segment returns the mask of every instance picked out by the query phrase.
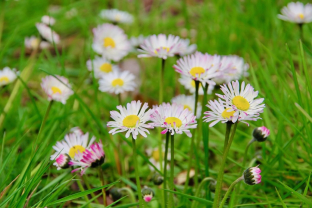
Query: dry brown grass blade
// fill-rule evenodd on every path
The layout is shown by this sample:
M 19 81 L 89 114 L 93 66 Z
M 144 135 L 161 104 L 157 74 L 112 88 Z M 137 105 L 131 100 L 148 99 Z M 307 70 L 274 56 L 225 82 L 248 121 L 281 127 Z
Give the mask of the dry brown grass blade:
M 20 175 L 18 175 L 9 185 L 5 187 L 3 191 L 0 193 L 0 201 L 2 198 L 6 193 L 15 181 L 17 180 Z
M 41 179 L 35 188 L 28 197 L 26 202 L 24 206 L 24 208 L 27 208 L 29 201 L 32 196 L 35 192 L 41 182 Z

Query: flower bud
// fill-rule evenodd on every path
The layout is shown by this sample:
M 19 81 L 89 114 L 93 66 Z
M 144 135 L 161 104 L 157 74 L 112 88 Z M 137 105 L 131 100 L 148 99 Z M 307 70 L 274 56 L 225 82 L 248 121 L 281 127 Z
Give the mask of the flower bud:
M 261 174 L 260 176 L 261 171 L 259 167 L 258 169 L 258 166 L 254 167 L 251 167 L 245 170 L 243 174 L 243 177 L 246 184 L 251 185 L 259 184 L 261 181 Z
M 113 201 L 117 201 L 118 200 L 123 196 L 122 193 L 120 193 L 119 189 L 114 187 L 115 188 L 110 189 L 110 191 L 109 192 L 113 200 Z
M 150 188 L 146 186 L 141 190 L 142 196 L 145 202 L 150 202 L 151 200 L 154 196 L 155 195 L 153 190 Z
M 153 177 L 153 183 L 156 185 L 161 185 L 163 183 L 164 179 L 165 178 L 158 173 L 155 173 Z
M 65 169 L 69 168 L 69 165 L 70 159 L 69 155 L 65 154 L 61 154 L 56 158 L 56 162 L 54 163 L 55 167 L 56 165 L 58 170 L 61 169 Z
M 270 134 L 270 130 L 264 126 L 260 127 L 258 127 L 254 129 L 253 133 L 253 137 L 256 141 L 260 142 L 264 142 L 266 139 Z

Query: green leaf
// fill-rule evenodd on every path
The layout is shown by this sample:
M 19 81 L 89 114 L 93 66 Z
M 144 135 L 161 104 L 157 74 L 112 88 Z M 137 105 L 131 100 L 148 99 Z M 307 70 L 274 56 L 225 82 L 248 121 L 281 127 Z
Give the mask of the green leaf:
M 202 198 L 196 197 L 189 195 L 174 191 L 166 189 L 163 189 L 166 191 L 172 193 L 176 193 L 174 194 L 180 195 L 187 198 L 195 200 L 201 203 L 209 205 L 214 203 L 213 202 Z
M 287 207 L 283 201 L 276 187 L 275 187 L 277 194 L 283 206 L 283 208 L 287 208 Z

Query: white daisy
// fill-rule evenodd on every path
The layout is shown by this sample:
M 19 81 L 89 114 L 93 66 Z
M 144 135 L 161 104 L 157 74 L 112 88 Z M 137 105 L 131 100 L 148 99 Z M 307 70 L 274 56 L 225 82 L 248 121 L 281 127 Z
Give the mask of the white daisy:
M 190 96 L 184 95 L 179 95 L 173 98 L 172 98 L 171 102 L 178 105 L 183 105 L 183 107 L 188 109 L 192 112 L 194 113 L 195 108 L 194 110 L 195 96 L 193 95 L 188 95 Z M 199 118 L 200 118 L 202 109 L 200 102 L 198 102 L 197 105 L 197 112 L 196 117 Z
M 293 22 L 299 24 L 308 23 L 312 21 L 312 4 L 309 4 L 309 3 L 305 5 L 301 2 L 289 2 L 287 6 L 282 8 L 281 13 L 283 14 L 279 14 L 278 17 L 279 18 L 286 21 Z
M 164 34 L 160 34 L 158 35 L 153 35 L 146 38 L 141 46 L 139 46 L 143 49 L 139 49 L 139 52 L 145 53 L 143 54 L 138 55 L 139 58 L 144 57 L 158 57 L 163 59 L 167 59 L 167 57 L 171 57 L 175 55 L 178 51 L 180 43 L 180 38 L 177 36 L 172 35 L 168 35 L 168 37 Z
M 61 102 L 64 104 L 65 104 L 67 100 L 73 93 L 71 86 L 69 83 L 68 79 L 64 77 L 56 75 L 57 78 L 54 78 L 56 77 L 49 75 L 51 76 L 46 76 L 46 77 L 42 79 L 41 86 L 42 88 L 48 96 L 48 101 L 53 100 Z
M 151 124 L 155 126 L 165 128 L 161 133 L 164 134 L 168 132 L 169 131 L 172 135 L 176 133 L 178 134 L 182 134 L 183 132 L 189 137 L 193 136 L 192 135 L 189 129 L 192 129 L 197 127 L 196 118 L 193 113 L 186 108 L 185 108 L 181 105 L 165 103 L 164 103 L 159 106 L 155 106 L 153 109 L 153 113 L 151 115 L 151 119 L 149 119 L 153 122 Z
M 60 42 L 60 38 L 58 34 L 55 32 L 48 26 L 43 23 L 36 23 L 36 26 L 40 34 L 44 41 L 45 40 L 46 40 L 51 43 L 55 42 L 55 44 L 58 44 Z
M 226 84 L 222 85 L 220 89 L 221 89 L 224 94 L 225 95 L 215 94 L 218 96 L 222 99 L 223 99 L 226 106 L 230 106 L 231 108 L 235 110 L 235 112 L 233 116 L 234 117 L 233 121 L 236 122 L 236 120 L 241 119 L 246 120 L 246 118 L 253 118 L 247 120 L 254 120 L 261 119 L 258 114 L 262 113 L 265 106 L 265 104 L 260 104 L 264 102 L 264 98 L 255 99 L 258 95 L 258 91 L 254 91 L 254 88 L 249 84 L 245 86 L 245 82 L 242 82 L 241 86 L 241 90 L 240 88 L 238 80 L 234 81 L 233 81 L 227 85 Z
M 24 42 L 26 47 L 26 48 L 31 49 L 35 49 L 39 46 L 37 45 L 40 44 L 39 47 L 41 49 L 49 48 L 51 44 L 49 42 L 43 41 L 42 41 L 38 38 L 34 36 L 30 36 L 32 37 L 26 37 Z
M 79 152 L 75 155 L 75 159 L 69 162 L 69 165 L 72 166 L 81 166 L 71 171 L 72 173 L 77 171 L 80 170 L 81 170 L 81 175 L 83 175 L 87 169 L 88 168 L 90 167 L 95 168 L 102 165 L 104 163 L 105 157 L 105 152 L 104 152 L 102 143 L 101 141 L 98 143 L 94 142 L 96 143 L 90 145 L 90 148 L 86 149 L 82 152 L 78 151 Z
M 133 23 L 133 17 L 130 13 L 123 11 L 122 11 L 115 9 L 108 9 L 106 10 L 102 10 L 100 14 L 100 16 L 104 19 L 106 19 L 114 23 L 122 23 L 129 24 Z
M 9 67 L 5 67 L 1 70 L 0 71 L 0 86 L 3 86 L 13 82 L 17 77 L 15 70 L 16 69 L 10 69 Z
M 41 18 L 41 22 L 49 26 L 50 25 L 54 25 L 55 23 L 55 19 L 54 18 L 47 15 L 45 15 Z
M 139 101 L 133 101 L 130 103 L 128 103 L 126 108 L 121 106 L 121 105 L 116 108 L 121 112 L 113 111 L 110 112 L 111 118 L 115 121 L 111 121 L 107 123 L 108 128 L 109 127 L 110 127 L 114 128 L 108 132 L 114 134 L 121 132 L 123 132 L 127 131 L 126 136 L 127 139 L 132 133 L 133 138 L 136 139 L 138 135 L 139 134 L 140 134 L 145 137 L 147 137 L 146 133 L 150 133 L 147 129 L 153 128 L 154 127 L 150 124 L 146 123 L 150 118 L 151 110 L 146 110 L 148 109 L 148 105 L 146 102 L 142 107 L 142 103 Z
M 110 24 L 102 24 L 93 29 L 93 31 L 94 37 L 92 47 L 94 51 L 100 54 L 104 57 L 110 60 L 118 61 L 128 54 L 131 49 L 131 46 L 127 38 L 127 36 L 122 29 L 117 26 Z
M 177 53 L 178 55 L 183 56 L 192 54 L 196 51 L 197 47 L 197 45 L 195 44 L 190 45 L 190 40 L 188 39 L 180 39 L 180 43 Z
M 214 56 L 207 54 L 203 54 L 199 52 L 196 52 L 195 54 L 187 56 L 181 58 L 177 61 L 177 65 L 174 65 L 175 71 L 185 76 L 187 76 L 193 79 L 194 80 L 200 81 L 204 83 L 208 83 L 210 85 L 215 85 L 215 81 L 210 80 L 216 77 L 220 74 L 218 71 L 218 67 L 220 63 L 220 56 L 214 55 Z
M 107 92 L 117 94 L 122 93 L 126 91 L 133 91 L 137 85 L 136 84 L 134 80 L 135 80 L 135 76 L 128 71 L 118 72 L 120 71 L 113 71 L 113 72 L 106 75 L 100 78 L 99 83 L 100 86 L 99 87 L 100 91 L 105 92 Z
M 88 60 L 86 64 L 89 71 L 94 71 L 94 74 L 95 78 L 100 78 L 104 76 L 113 71 L 118 71 L 119 69 L 117 65 L 111 64 L 111 62 L 105 58 L 103 57 L 96 56 L 94 60 Z
M 194 94 L 196 90 L 195 81 L 191 78 L 187 76 L 183 76 L 183 74 L 179 80 L 180 84 L 184 86 L 184 87 L 190 91 L 190 93 Z M 204 94 L 204 90 L 203 90 L 202 86 L 206 84 L 201 82 L 200 81 L 199 88 L 198 94 L 200 95 L 202 95 Z M 214 85 L 209 85 L 208 87 L 207 94 L 211 94 L 214 88 Z

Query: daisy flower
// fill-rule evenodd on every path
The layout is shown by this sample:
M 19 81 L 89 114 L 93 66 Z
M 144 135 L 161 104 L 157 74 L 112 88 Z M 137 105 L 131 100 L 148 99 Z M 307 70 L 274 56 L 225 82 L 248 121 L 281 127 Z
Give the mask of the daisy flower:
M 133 16 L 127 12 L 118 10 L 116 9 L 108 9 L 106 10 L 102 10 L 100 14 L 100 18 L 101 17 L 110 21 L 117 24 L 118 23 L 122 23 L 129 24 L 133 23 Z
M 117 94 L 122 93 L 126 91 L 132 91 L 135 89 L 136 85 L 135 81 L 135 76 L 129 72 L 127 71 L 120 72 L 118 71 L 114 71 L 111 73 L 107 74 L 107 75 L 100 78 L 99 83 L 99 90 L 103 92 L 107 92 Z
M 188 95 L 190 96 L 184 95 L 179 95 L 173 98 L 172 98 L 171 102 L 178 105 L 182 105 L 183 107 L 188 109 L 189 110 L 194 113 L 195 109 L 194 110 L 195 96 L 193 95 Z M 197 105 L 197 113 L 196 117 L 199 118 L 200 118 L 202 109 L 200 102 L 198 102 Z
M 57 161 L 52 164 L 55 165 L 57 168 L 57 170 L 64 169 L 66 169 L 70 167 L 69 165 L 70 159 L 70 157 L 66 154 L 61 154 L 56 157 L 58 158 L 55 158 L 55 161 Z M 54 160 L 54 158 L 52 159 L 51 157 L 51 160 Z
M 133 137 L 135 140 L 140 133 L 143 137 L 147 137 L 146 133 L 150 132 L 146 129 L 150 129 L 154 127 L 150 124 L 146 123 L 150 118 L 151 110 L 146 110 L 148 109 L 148 105 L 146 102 L 142 107 L 142 103 L 139 101 L 133 101 L 130 103 L 128 103 L 126 107 L 122 107 L 121 105 L 117 106 L 117 109 L 121 112 L 113 111 L 110 112 L 111 118 L 115 121 L 111 121 L 107 123 L 107 126 L 112 128 L 114 128 L 108 132 L 114 134 L 121 132 L 125 132 L 126 130 L 126 138 L 128 138 L 131 133 Z
M 243 174 L 243 178 L 245 183 L 249 185 L 253 185 L 261 183 L 261 178 L 262 178 L 260 174 L 261 173 L 261 169 L 256 166 L 257 167 L 252 167 L 245 170 Z
M 14 73 L 15 69 L 10 69 L 9 67 L 5 67 L 1 70 L 0 71 L 0 86 L 3 86 L 13 82 L 17 77 L 16 73 L 15 72 Z
M 301 2 L 289 2 L 287 6 L 282 8 L 281 13 L 283 14 L 279 14 L 278 17 L 279 18 L 283 20 L 295 23 L 300 24 L 308 23 L 312 21 L 312 4 L 309 4 L 309 3 L 305 5 Z
M 181 58 L 177 61 L 177 65 L 174 65 L 175 71 L 185 76 L 187 76 L 193 79 L 194 80 L 209 84 L 210 85 L 215 85 L 215 82 L 211 80 L 219 75 L 218 69 L 217 65 L 218 66 L 220 62 L 220 56 L 214 55 L 214 56 L 207 54 L 203 54 L 199 52 L 196 52 L 195 54 L 187 56 Z
M 233 81 L 227 85 L 226 84 L 222 85 L 220 89 L 221 89 L 224 94 L 225 95 L 215 94 L 218 96 L 222 99 L 223 99 L 226 106 L 231 106 L 234 110 L 235 112 L 233 116 L 234 116 L 234 123 L 239 118 L 243 119 L 248 118 L 253 118 L 252 120 L 262 119 L 258 117 L 260 113 L 262 113 L 265 106 L 265 104 L 261 104 L 264 100 L 264 98 L 255 99 L 258 95 L 258 91 L 254 91 L 254 88 L 249 84 L 245 86 L 245 82 L 242 82 L 241 86 L 241 88 L 238 80 L 235 81 Z
M 180 82 L 181 86 L 182 84 L 188 91 L 189 89 L 190 93 L 194 94 L 196 90 L 195 81 L 191 78 L 187 76 L 183 76 L 182 74 L 181 79 L 180 77 L 178 81 Z M 199 88 L 198 93 L 199 95 L 203 95 L 204 94 L 204 90 L 203 90 L 202 86 L 206 84 L 201 82 L 199 84 Z M 211 94 L 214 88 L 214 85 L 209 85 L 208 88 L 207 93 L 210 94 Z
M 78 151 L 79 152 L 75 155 L 75 159 L 69 162 L 69 165 L 72 166 L 81 166 L 77 168 L 73 170 L 72 169 L 72 173 L 77 171 L 80 170 L 81 170 L 81 175 L 83 175 L 87 169 L 88 168 L 90 167 L 93 168 L 100 166 L 104 163 L 105 158 L 105 154 L 103 148 L 102 142 L 96 143 L 96 142 L 90 146 L 90 148 L 82 152 Z
M 55 19 L 54 18 L 47 15 L 45 15 L 41 18 L 41 22 L 49 26 L 50 25 L 54 25 L 55 23 Z
M 95 78 L 100 78 L 104 76 L 113 71 L 115 71 L 119 70 L 118 66 L 110 63 L 110 61 L 103 57 L 96 56 L 94 60 L 88 60 L 86 64 L 89 71 L 94 71 L 94 74 Z
M 103 24 L 93 29 L 93 31 L 94 37 L 92 46 L 93 50 L 107 59 L 115 61 L 118 61 L 128 54 L 131 49 L 131 46 L 127 38 L 127 36 L 122 29 L 117 26 L 110 24 Z
M 143 48 L 138 51 L 144 53 L 137 56 L 140 58 L 143 57 L 158 57 L 163 59 L 167 59 L 167 57 L 171 57 L 175 55 L 178 52 L 180 43 L 180 38 L 177 36 L 172 35 L 168 35 L 168 37 L 164 34 L 161 34 L 157 35 L 153 35 L 146 38 L 141 46 L 139 47 Z
M 187 55 L 192 54 L 196 51 L 197 47 L 197 45 L 195 44 L 190 45 L 190 40 L 188 39 L 180 39 L 180 43 L 177 53 L 178 55 L 183 56 Z
M 189 129 L 192 129 L 197 127 L 196 118 L 193 113 L 186 108 L 185 108 L 181 105 L 165 103 L 162 104 L 153 108 L 153 112 L 151 116 L 152 125 L 155 126 L 164 128 L 164 130 L 160 133 L 164 134 L 168 132 L 168 131 L 172 134 L 170 135 L 178 134 L 182 134 L 183 132 L 189 137 L 193 136 L 192 135 Z
M 69 83 L 68 79 L 64 77 L 56 75 L 57 79 L 53 76 L 49 75 L 42 79 L 41 86 L 42 88 L 48 96 L 48 100 L 50 101 L 53 100 L 58 101 L 64 104 L 65 104 L 67 100 L 73 93 L 73 92 Z
M 25 47 L 29 49 L 35 49 L 38 47 L 38 43 L 40 49 L 44 49 L 50 47 L 50 43 L 49 43 L 45 41 L 40 41 L 40 39 L 34 36 L 30 36 L 32 37 L 26 37 L 24 43 L 25 43 Z
M 36 26 L 43 40 L 45 40 L 51 43 L 55 42 L 55 44 L 58 44 L 60 42 L 60 38 L 58 34 L 55 32 L 48 26 L 43 23 L 36 23 Z

